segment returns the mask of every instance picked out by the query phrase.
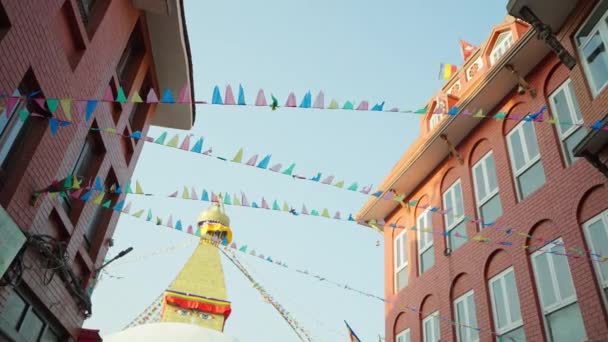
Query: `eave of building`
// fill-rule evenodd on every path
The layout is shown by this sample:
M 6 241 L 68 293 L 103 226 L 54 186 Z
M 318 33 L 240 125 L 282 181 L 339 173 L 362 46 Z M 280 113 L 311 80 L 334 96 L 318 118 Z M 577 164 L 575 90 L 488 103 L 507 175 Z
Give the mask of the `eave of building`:
M 184 12 L 183 0 L 132 0 L 133 6 L 146 12 L 146 19 L 150 37 L 152 53 L 159 86 L 161 87 L 159 97 L 167 88 L 173 92 L 173 96 L 177 98 L 184 85 L 189 85 L 190 97 L 194 101 L 193 72 L 191 54 Z M 195 120 L 195 104 L 158 104 L 155 116 L 152 119 L 151 125 L 188 130 L 192 128 Z
M 509 13 L 514 16 L 521 18 L 520 12 L 524 7 L 528 7 L 538 18 L 542 23 L 549 25 L 554 33 L 560 30 L 568 17 L 575 8 L 579 0 L 561 0 L 557 1 L 535 0 L 510 0 L 506 6 Z
M 449 153 L 444 141 L 440 139 L 440 135 L 445 134 L 456 147 L 475 129 L 481 120 L 462 115 L 464 110 L 476 111 L 481 109 L 484 113 L 489 114 L 517 85 L 517 79 L 504 66 L 510 63 L 522 75 L 527 75 L 550 51 L 544 42 L 536 39 L 534 30 L 528 30 L 490 70 L 480 78 L 478 85 L 468 89 L 468 94 L 464 94 L 457 106 L 459 110 L 457 115 L 448 117 L 424 140 L 412 146 L 403 156 L 378 188 L 386 192 L 391 189 L 408 196 L 448 157 Z M 398 202 L 372 197 L 365 204 L 358 214 L 358 218 L 367 221 L 373 219 L 386 219 L 398 206 Z

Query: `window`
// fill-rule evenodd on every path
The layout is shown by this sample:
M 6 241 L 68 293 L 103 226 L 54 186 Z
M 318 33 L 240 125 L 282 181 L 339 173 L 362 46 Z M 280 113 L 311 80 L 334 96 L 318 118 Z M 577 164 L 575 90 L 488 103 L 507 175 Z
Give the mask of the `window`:
M 568 263 L 568 258 L 563 255 L 552 254 L 555 253 L 566 254 L 565 248 L 556 244 L 563 244 L 561 239 L 557 239 L 532 254 L 532 263 L 536 281 L 536 285 L 539 295 L 547 333 L 550 341 L 580 341 L 586 339 L 586 334 L 573 283 Z
M 446 226 L 445 230 L 448 235 L 448 247 L 453 251 L 463 245 L 468 240 L 461 238 L 466 236 L 466 224 L 464 220 L 464 213 L 462 193 L 462 189 L 460 180 L 457 180 L 443 195 L 443 202 L 444 210 L 450 210 L 444 217 Z M 456 237 L 456 232 L 462 237 Z
M 406 329 L 398 334 L 396 337 L 396 342 L 411 342 L 411 334 L 410 329 Z
M 408 232 L 404 229 L 396 238 L 394 242 L 395 270 L 395 292 L 397 292 L 401 289 L 407 287 L 408 283 L 408 273 L 409 269 L 408 264 L 407 233 Z
M 427 209 L 424 213 L 419 216 L 417 221 L 418 237 L 419 268 L 419 274 L 423 273 L 434 265 L 434 256 L 432 218 L 432 212 Z
M 516 186 L 519 199 L 522 200 L 539 188 L 544 184 L 545 180 L 544 169 L 541 160 L 535 130 L 532 121 L 522 121 L 507 136 L 509 150 L 511 162 L 516 182 Z
M 581 28 L 574 38 L 581 57 L 581 61 L 594 98 L 608 83 L 608 53 L 605 48 L 608 42 L 608 1 L 602 0 L 589 17 L 587 21 Z
M 109 6 L 111 0 L 76 0 L 76 1 L 81 18 L 88 35 L 91 39 L 94 34 L 102 20 L 105 12 Z
M 143 131 L 145 123 L 150 106 L 148 103 L 133 103 L 131 112 L 129 113 L 128 120 L 131 132 Z M 145 97 L 149 92 L 152 87 L 151 76 L 148 72 L 140 88 L 139 92 L 140 96 Z M 136 145 L 139 140 L 138 140 L 135 141 Z
M 493 65 L 506 53 L 513 43 L 513 37 L 511 31 L 507 31 L 502 33 L 497 37 L 495 45 L 490 54 L 490 65 Z
M 440 341 L 439 313 L 437 310 L 423 319 L 423 342 L 436 342 Z
M 555 125 L 560 138 L 567 163 L 572 164 L 575 159 L 573 152 L 574 147 L 584 138 L 587 132 L 585 128 L 577 125 L 583 123 L 581 112 L 574 91 L 571 80 L 566 80 L 549 98 L 552 111 L 556 116 L 560 124 Z M 562 122 L 566 124 L 561 125 Z
M 95 0 L 77 0 L 78 8 L 82 18 L 82 20 L 86 27 L 87 23 L 88 24 L 90 16 L 91 16 L 94 6 L 97 1 Z
M 488 152 L 485 156 L 480 159 L 473 167 L 473 173 L 477 211 L 483 223 L 489 224 L 495 222 L 502 214 L 502 209 L 497 180 L 495 163 L 492 152 Z M 484 227 L 482 223 L 481 227 Z
M 431 131 L 441 122 L 442 118 L 442 114 L 432 114 L 429 123 L 429 130 Z
M 130 36 L 126 46 L 117 64 L 116 71 L 120 85 L 124 87 L 126 93 L 129 93 L 133 80 L 140 65 L 145 52 L 145 48 L 143 34 L 141 28 L 141 22 L 138 21 L 133 30 Z M 145 97 L 145 94 L 141 95 Z
M 471 327 L 477 327 L 477 323 L 473 291 L 471 290 L 454 301 L 455 315 L 456 319 L 457 341 L 460 342 L 468 342 L 479 341 L 479 336 L 478 331 Z
M 585 222 L 583 226 L 587 241 L 592 252 L 598 255 L 603 256 L 608 255 L 608 210 Z M 600 262 L 594 261 L 593 263 L 597 273 L 597 277 L 604 295 L 604 299 L 608 301 L 608 262 Z
M 10 329 L 14 329 L 14 333 L 23 341 L 30 342 L 51 342 L 60 341 L 59 335 L 50 325 L 41 313 L 21 295 L 15 291 L 9 293 L 5 309 L 0 315 L 8 324 Z
M 503 341 L 508 341 L 513 340 L 522 342 L 526 340 L 523 327 L 523 321 L 521 315 L 520 306 L 516 284 L 514 271 L 511 267 L 490 279 L 489 283 L 493 316 L 494 320 L 495 330 L 499 334 Z
M 0 5 L 0 42 L 4 37 L 6 33 L 7 33 L 11 26 L 10 20 L 1 2 Z
M 105 230 L 112 213 L 112 211 L 103 207 L 100 205 L 94 205 L 93 213 L 85 228 L 84 237 L 85 235 L 85 243 L 89 251 L 92 256 L 96 255 L 98 244 L 99 246 L 98 240 L 103 237 L 102 234 L 105 234 Z M 117 184 L 116 176 L 113 170 L 110 169 L 104 183 L 105 194 L 102 203 L 109 201 L 113 204 L 115 204 L 119 198 L 119 194 L 109 192 L 112 186 Z

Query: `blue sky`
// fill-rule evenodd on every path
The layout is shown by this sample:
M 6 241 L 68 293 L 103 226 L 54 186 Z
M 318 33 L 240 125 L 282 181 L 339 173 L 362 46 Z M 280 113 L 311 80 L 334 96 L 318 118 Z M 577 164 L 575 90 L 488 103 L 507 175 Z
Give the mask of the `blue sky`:
M 462 64 L 458 42 L 460 38 L 480 45 L 493 26 L 504 19 L 506 2 L 417 0 L 333 1 L 237 0 L 216 2 L 185 0 L 186 14 L 192 50 L 196 99 L 210 101 L 213 87 L 244 85 L 248 102 L 253 102 L 259 87 L 277 96 L 282 106 L 289 92 L 294 91 L 299 102 L 306 91 L 325 91 L 326 100 L 387 102 L 387 108 L 420 109 L 442 84 L 436 77 L 440 63 Z M 381 302 L 296 273 L 295 268 L 307 269 L 362 290 L 383 296 L 384 283 L 383 246 L 375 247 L 379 234 L 351 223 L 228 206 L 235 240 L 288 263 L 292 270 L 280 268 L 243 254 L 240 258 L 260 283 L 319 341 L 347 341 L 343 320 L 347 320 L 363 341 L 376 341 L 379 335 L 384 336 L 384 308 Z M 419 133 L 419 117 L 410 114 L 299 109 L 270 110 L 262 108 L 199 105 L 195 127 L 190 131 L 169 131 L 205 137 L 206 148 L 213 147 L 214 154 L 231 156 L 243 146 L 246 158 L 255 153 L 272 154 L 272 162 L 297 163 L 298 174 L 311 175 L 322 172 L 348 182 L 377 185 Z M 141 182 L 146 193 L 168 194 L 185 186 L 233 193 L 246 192 L 250 200 L 264 197 L 302 206 L 356 212 L 366 200 L 366 196 L 226 162 L 147 143 L 133 177 Z M 93 315 L 84 326 L 101 329 L 103 336 L 120 330 L 164 290 L 193 251 L 195 238 L 123 215 L 119 222 L 110 256 L 131 245 L 136 250 L 107 270 L 122 279 L 103 278 L 93 294 Z M 224 262 L 229 297 L 234 311 L 227 323 L 225 333 L 246 341 L 298 341 L 287 325 L 230 263 Z M 134 208 L 149 208 L 161 217 L 172 215 L 192 224 L 208 203 L 158 198 L 131 198 Z M 137 258 L 177 244 L 184 247 L 154 257 Z M 151 128 L 150 136 L 158 136 L 165 128 Z

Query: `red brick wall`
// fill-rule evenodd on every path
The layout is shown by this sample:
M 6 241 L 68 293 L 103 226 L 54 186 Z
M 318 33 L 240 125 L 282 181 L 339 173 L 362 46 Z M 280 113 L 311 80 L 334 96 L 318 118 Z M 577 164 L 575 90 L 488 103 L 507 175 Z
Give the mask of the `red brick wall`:
M 548 239 L 562 237 L 566 246 L 577 246 L 582 249 L 588 249 L 581 228 L 582 223 L 608 208 L 608 188 L 605 178 L 582 158 L 570 166 L 566 165 L 554 125 L 536 122 L 535 127 L 546 178 L 545 186 L 518 203 L 505 137 L 517 121 L 485 120 L 457 148 L 465 160 L 462 166 L 452 157 L 435 169 L 407 200 L 420 200 L 424 204 L 442 207 L 442 193 L 457 177 L 462 181 L 465 215 L 477 218 L 471 166 L 490 150 L 494 153 L 503 212 L 496 226 L 505 227 Z M 419 277 L 416 232 L 408 231 L 409 265 L 409 286 L 394 294 L 393 240 L 400 230 L 385 229 L 385 286 L 386 298 L 390 301 L 386 306 L 386 338 L 388 342 L 394 341 L 395 335 L 405 328 L 411 328 L 412 341 L 422 340 L 421 319 L 437 307 L 440 315 L 455 320 L 452 302 L 458 295 L 474 289 L 478 325 L 483 330 L 494 330 L 488 285 L 488 279 L 510 266 L 514 267 L 525 332 L 529 341 L 540 341 L 546 338 L 528 251 L 520 246 L 538 244 L 518 235 L 509 236 L 493 227 L 483 229 L 482 235 L 494 241 L 513 241 L 513 247 L 468 242 L 448 256 L 443 255 L 447 240 L 441 235 L 434 235 L 435 266 Z M 579 65 L 572 72 L 565 67 L 551 54 L 546 57 L 526 79 L 539 92 L 534 100 L 527 95 L 508 94 L 492 114 L 501 111 L 521 115 L 536 111 L 544 104 L 548 104 L 547 97 L 568 78 L 572 79 L 577 97 L 586 123 L 592 123 L 604 116 L 608 107 L 608 91 L 604 91 L 593 100 Z M 608 340 L 608 317 L 591 261 L 584 258 L 568 258 L 569 263 L 588 338 L 592 340 Z M 594 1 L 580 1 L 577 11 L 567 22 L 559 36 L 566 47 L 578 57 L 572 48 L 571 38 L 593 6 Z M 387 223 L 397 223 L 410 227 L 416 224 L 415 217 L 422 211 L 418 208 L 402 208 L 386 219 Z M 455 327 L 441 320 L 441 341 L 455 341 Z M 433 229 L 444 231 L 444 218 L 436 212 L 433 216 Z M 476 224 L 467 221 L 467 233 L 471 236 L 479 232 Z M 494 340 L 488 333 L 480 333 L 481 341 Z M 422 308 L 423 314 L 410 312 L 406 307 Z M 431 306 L 426 303 L 428 296 L 435 302 Z
M 0 42 L 0 92 L 11 94 L 17 86 L 28 69 L 32 69 L 46 97 L 66 97 L 84 99 L 101 98 L 112 77 L 117 80 L 115 73 L 116 65 L 141 12 L 133 8 L 130 1 L 112 0 L 93 35 L 87 34 L 81 19 L 76 0 L 51 0 L 45 1 L 25 0 L 13 1 L 1 0 L 12 25 Z M 52 210 L 56 210 L 64 227 L 69 234 L 68 252 L 70 261 L 85 264 L 86 271 L 90 272 L 103 260 L 108 248 L 105 242 L 113 234 L 118 218 L 117 213 L 112 216 L 98 253 L 92 257 L 83 245 L 83 230 L 94 209 L 92 205 L 86 205 L 76 225 L 71 223 L 58 200 L 45 198 L 36 209 L 28 204 L 31 192 L 36 189 L 45 188 L 52 180 L 63 178 L 71 171 L 88 131 L 82 127 L 71 126 L 60 130 L 57 137 L 53 138 L 47 129 L 14 193 L 3 195 L 11 197 L 7 210 L 15 222 L 25 231 L 32 233 L 48 233 L 48 218 Z M 74 301 L 63 285 L 56 277 L 50 285 L 41 284 L 41 271 L 34 269 L 25 273 L 24 279 L 26 284 L 58 320 L 65 330 L 73 337 L 77 336 L 84 318 L 79 312 Z M 127 166 L 118 136 L 101 133 L 106 153 L 98 175 L 104 178 L 112 167 L 119 182 L 123 182 L 131 175 L 144 142 L 137 143 L 131 162 Z M 70 32 L 65 26 L 66 13 L 61 11 L 65 1 L 69 1 L 77 26 L 73 28 L 82 41 L 84 50 L 77 64 L 70 64 L 64 48 Z M 108 103 L 99 103 L 94 116 L 99 128 L 115 128 L 119 133 L 124 131 L 131 105 L 124 103 L 121 117 L 115 125 Z M 149 71 L 154 75 L 151 55 L 147 52 L 136 76 L 133 89 L 139 89 L 145 73 Z M 3 311 L 9 288 L 0 288 L 0 312 Z M 151 107 L 142 133 L 147 133 L 151 114 L 155 108 Z M 76 120 L 83 120 L 79 115 Z

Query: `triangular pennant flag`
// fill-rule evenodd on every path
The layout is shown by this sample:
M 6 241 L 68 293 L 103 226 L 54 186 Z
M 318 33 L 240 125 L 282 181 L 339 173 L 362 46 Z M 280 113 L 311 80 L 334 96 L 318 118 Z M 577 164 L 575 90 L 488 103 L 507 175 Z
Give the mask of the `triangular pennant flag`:
M 258 203 L 253 202 L 251 206 L 253 208 L 258 208 L 260 207 L 256 204 Z
M 73 192 L 72 191 L 71 197 L 77 199 L 79 199 L 81 194 L 83 190 L 84 189 L 79 189 L 77 190 Z
M 344 181 L 340 181 L 335 184 L 334 185 L 335 187 L 342 188 L 344 187 Z
M 239 89 L 238 100 L 237 104 L 240 105 L 246 105 L 245 99 L 244 90 L 241 84 L 239 84 Z
M 104 193 L 103 192 L 101 193 L 94 199 L 93 203 L 97 205 L 101 205 L 102 202 L 104 197 Z
M 267 106 L 267 104 L 265 96 L 263 89 L 260 89 L 258 92 L 256 99 L 255 106 Z
M 453 116 L 457 114 L 459 110 L 459 107 L 454 106 L 449 109 L 447 114 Z
M 332 99 L 328 107 L 328 109 L 339 109 L 339 105 L 337 101 L 334 99 Z
M 124 209 L 121 211 L 124 213 L 129 214 L 131 209 L 131 204 L 132 203 L 128 202 Z
M 383 109 L 385 102 L 383 101 L 382 103 L 374 105 L 371 110 L 372 111 L 383 111 Z
M 295 163 L 292 163 L 287 169 L 282 172 L 282 174 L 288 175 L 292 175 L 292 173 L 295 167 Z
M 296 102 L 296 98 L 294 93 L 292 92 L 290 93 L 289 94 L 285 104 L 285 107 L 295 107 L 297 106 Z
M 473 114 L 473 117 L 480 118 L 482 118 L 486 116 L 483 114 L 483 110 L 481 109 L 480 108 L 474 116 Z
M 300 108 L 311 108 L 312 98 L 310 91 L 308 91 L 303 98 L 303 99 L 300 105 Z
M 248 245 L 247 247 L 247 245 L 244 245 L 240 247 L 239 250 L 239 251 L 244 252 L 248 251 L 247 250 Z
M 333 182 L 334 178 L 334 176 L 332 175 L 327 177 L 320 183 L 325 184 L 331 184 Z
M 94 192 L 93 190 L 90 190 L 86 192 L 80 199 L 85 202 L 87 202 L 91 197 Z
M 85 121 L 89 121 L 92 116 L 97 105 L 98 101 L 94 100 L 88 100 L 86 106 Z
M 43 98 L 34 98 L 34 100 L 40 107 L 41 108 L 45 108 L 46 104 L 46 100 Z
M 158 103 L 158 97 L 154 89 L 152 88 L 151 88 L 147 96 L 146 101 L 148 103 Z
M 241 148 L 240 148 L 234 157 L 231 161 L 233 162 L 240 163 L 242 162 L 243 153 L 243 149 Z
M 211 192 L 211 202 L 219 203 L 219 201 L 217 195 L 213 192 Z
M 246 165 L 253 166 L 255 166 L 258 156 L 257 154 L 253 156 L 247 161 Z
M 209 201 L 209 196 L 207 191 L 205 190 L 204 189 L 202 195 L 201 200 L 204 201 Z
M 274 200 L 272 209 L 275 210 L 276 210 L 280 211 L 281 209 L 277 201 L 278 200 Z
M 113 209 L 114 211 L 118 211 L 121 212 L 123 210 L 125 202 L 124 201 L 120 201 L 117 203 L 116 204 Z
M 154 142 L 154 143 L 164 145 L 164 142 L 166 138 L 168 133 L 167 132 L 163 132 Z
M 116 102 L 122 103 L 126 103 L 127 102 L 127 98 L 123 89 L 122 87 L 123 86 L 119 87 L 117 93 Z
M 241 193 L 241 198 L 242 196 L 241 200 L 242 206 L 250 206 L 250 205 L 247 199 L 245 194 L 243 193 Z
M 325 105 L 324 102 L 324 93 L 321 91 L 320 91 L 317 96 L 314 103 L 313 108 L 323 109 Z
M 302 208 L 301 213 L 304 215 L 309 215 L 309 213 L 305 205 L 303 205 Z
M 177 148 L 178 143 L 179 139 L 179 135 L 176 134 L 166 145 L 166 146 L 170 147 Z
M 368 186 L 366 189 L 365 187 L 359 192 L 365 194 L 367 194 L 365 195 L 369 194 L 372 188 L 372 185 Z
M 267 168 L 270 161 L 271 155 L 267 155 L 258 163 L 257 167 L 262 169 L 266 169 Z
M 62 109 L 66 118 L 70 121 L 72 121 L 71 108 L 72 99 L 61 99 L 60 102 Z
M 144 193 L 140 184 L 137 180 L 136 182 L 136 192 L 134 193 L 139 194 L 144 194 Z
M 194 200 L 198 200 L 198 194 L 197 194 L 195 189 L 193 186 L 191 189 L 191 195 L 190 199 Z
M 109 208 L 111 207 L 111 200 L 106 201 L 105 203 L 103 203 L 102 207 Z
M 216 85 L 213 90 L 212 100 L 212 104 L 216 104 L 219 105 L 223 104 L 223 103 L 220 92 L 219 87 Z
M 228 205 L 232 205 L 232 203 L 231 198 L 229 193 L 225 193 L 224 202 L 224 204 Z
M 203 138 L 199 138 L 191 150 L 191 152 L 200 153 L 202 152 L 203 144 L 204 140 Z
M 132 95 L 131 98 L 131 102 L 134 103 L 142 103 L 143 101 L 140 95 L 137 90 L 135 90 Z
M 334 216 L 333 219 L 341 220 L 341 213 L 338 211 L 337 211 Z
M 288 204 L 286 203 L 288 202 L 284 202 L 283 205 L 283 206 L 282 210 L 286 212 L 289 212 L 290 210 L 290 208 Z
M 187 81 L 182 88 L 179 95 L 178 101 L 181 103 L 188 103 L 192 102 L 191 99 L 191 90 L 189 85 Z
M 166 226 L 172 228 L 173 228 L 173 220 L 172 215 L 170 215 L 167 221 L 167 222 Z
M 108 86 L 105 91 L 102 100 L 105 102 L 114 102 L 114 99 L 112 90 L 111 86 Z
M 342 108 L 342 109 L 347 110 L 353 110 L 354 108 L 354 106 L 352 102 L 348 101 L 346 101 L 346 102 Z
M 148 211 L 146 219 L 147 221 L 151 221 L 153 217 L 152 213 L 150 209 L 148 209 Z
M 73 178 L 72 176 L 67 176 L 64 181 L 63 186 L 64 189 L 68 189 L 72 188 L 72 184 Z
M 318 211 L 313 209 L 310 214 L 310 215 L 315 216 L 319 216 L 319 215 Z
M 373 192 L 372 196 L 378 197 L 378 198 L 382 196 L 382 192 L 384 191 L 378 191 L 374 193 Z
M 187 229 L 187 233 L 193 235 L 191 234 L 195 234 L 193 233 L 193 229 L 192 225 L 189 225 Z
M 282 164 L 278 163 L 279 164 L 276 164 L 270 168 L 268 169 L 271 171 L 276 172 L 280 171 L 281 167 L 282 169 Z
M 59 124 L 58 120 L 54 118 L 50 118 L 49 120 L 49 124 L 51 132 L 52 137 L 54 137 L 57 135 L 58 127 L 59 129 Z
M 187 135 L 184 139 L 182 143 L 179 148 L 180 149 L 187 151 L 189 150 L 190 140 L 190 135 Z
M 349 214 L 348 221 L 355 221 L 355 220 L 352 215 L 353 214 Z
M 278 100 L 272 93 L 271 96 L 271 105 L 270 105 L 273 111 L 275 110 L 279 107 L 278 104 Z
M 310 178 L 310 180 L 314 181 L 319 182 L 322 176 L 322 173 L 318 172 L 316 176 Z
M 363 101 L 357 106 L 356 110 L 358 110 L 367 111 L 369 107 L 369 103 L 367 101 Z
M 15 106 L 19 101 L 20 98 L 11 96 L 12 97 L 8 97 L 7 104 L 6 112 L 6 116 L 8 116 L 12 113 Z M 40 106 L 43 107 L 45 106 Z
M 176 230 L 180 230 L 181 231 L 183 229 L 181 220 L 177 220 L 176 225 L 175 223 L 175 228 Z
M 191 198 L 187 188 L 188 187 L 184 186 L 182 196 L 183 199 L 189 199 Z
M 130 138 L 136 139 L 137 140 L 141 140 L 142 136 L 142 135 L 141 131 L 137 131 L 133 132 L 130 136 Z
M 159 217 L 157 217 L 156 220 L 156 225 L 162 225 L 162 219 Z
M 144 209 L 141 210 L 133 214 L 132 216 L 139 218 L 141 217 L 144 212 Z
M 125 182 L 124 193 L 128 194 L 131 193 L 132 193 L 132 191 L 130 187 L 130 181 Z
M 227 85 L 225 94 L 224 103 L 226 105 L 236 105 L 235 100 L 232 89 L 230 85 Z
M 328 218 L 330 218 L 330 215 L 328 209 L 324 208 L 326 209 L 323 209 L 321 216 Z
M 233 204 L 239 206 L 241 206 L 241 203 L 237 195 L 235 193 L 232 198 L 233 200 Z
M 104 190 L 101 179 L 98 175 L 95 179 L 94 188 L 92 189 L 98 191 L 102 191 Z
M 170 89 L 168 88 L 166 88 L 161 101 L 163 103 L 175 103 L 175 101 L 172 94 Z
M 347 190 L 353 191 L 357 191 L 358 187 L 358 185 L 356 182 L 354 183 L 347 188 Z
M 261 207 L 264 209 L 270 209 L 267 202 L 266 201 L 264 197 L 262 197 Z
M 428 111 L 428 107 L 424 107 L 424 108 L 419 109 L 415 111 L 414 110 L 414 114 L 426 114 Z

